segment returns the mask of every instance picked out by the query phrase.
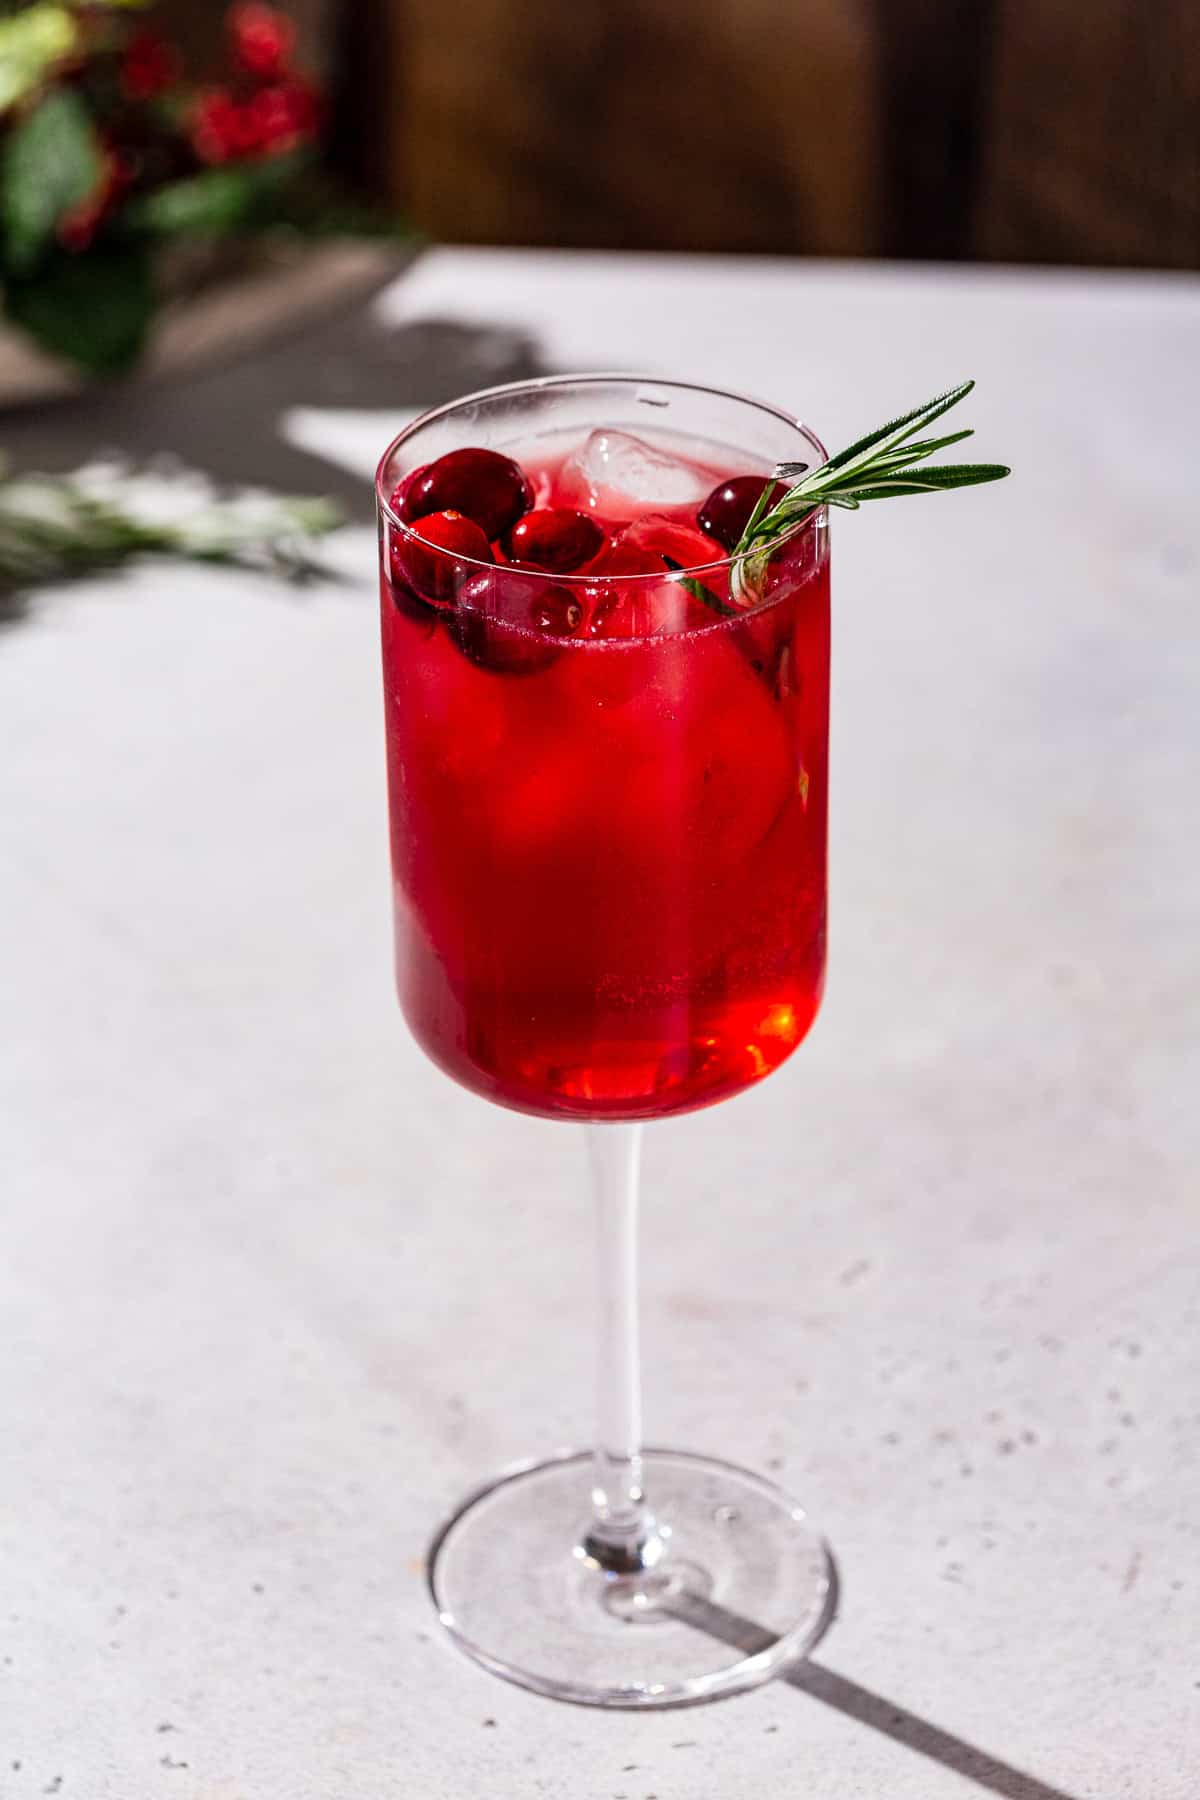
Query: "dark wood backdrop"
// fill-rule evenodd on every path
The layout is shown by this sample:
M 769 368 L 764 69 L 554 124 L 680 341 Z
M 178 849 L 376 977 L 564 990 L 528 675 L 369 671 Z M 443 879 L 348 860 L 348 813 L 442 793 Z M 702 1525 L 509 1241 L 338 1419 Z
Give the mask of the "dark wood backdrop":
M 338 155 L 366 186 L 406 208 L 416 224 L 440 240 L 1200 267 L 1200 0 L 341 0 L 297 0 L 339 79 Z M 195 0 L 169 0 L 194 23 L 214 15 Z

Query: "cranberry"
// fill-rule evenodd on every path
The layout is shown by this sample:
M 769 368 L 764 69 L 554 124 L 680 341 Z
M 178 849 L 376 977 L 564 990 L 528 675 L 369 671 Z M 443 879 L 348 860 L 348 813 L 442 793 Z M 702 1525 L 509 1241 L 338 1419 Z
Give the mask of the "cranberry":
M 554 640 L 575 635 L 583 619 L 583 608 L 578 598 L 567 588 L 535 577 L 523 579 L 517 574 L 497 571 L 496 575 L 477 573 L 461 589 L 451 624 L 452 636 L 464 655 L 479 666 L 504 674 L 533 674 L 555 661 L 560 651 Z
M 446 453 L 415 475 L 406 498 L 411 518 L 420 518 L 435 512 L 456 511 L 474 522 L 491 541 L 502 537 L 533 504 L 533 488 L 516 462 L 494 451 L 477 448 L 466 448 Z
M 136 102 L 152 100 L 179 82 L 181 74 L 181 62 L 178 51 L 153 27 L 141 27 L 127 45 L 121 61 L 119 76 L 122 92 L 127 99 Z
M 399 573 L 418 593 L 428 599 L 444 602 L 452 599 L 468 577 L 463 559 L 479 563 L 491 563 L 492 553 L 486 538 L 478 525 L 455 510 L 444 510 L 421 518 L 418 526 L 411 528 L 417 535 L 397 535 L 393 545 L 393 562 L 399 564 Z
M 416 515 L 411 511 L 410 494 L 415 484 L 426 472 L 428 465 L 421 465 L 402 478 L 392 491 L 389 500 L 389 508 L 396 518 L 405 523 L 411 523 Z
M 549 586 L 536 599 L 531 610 L 531 622 L 537 630 L 555 636 L 571 636 L 579 629 L 583 615 L 582 603 L 569 589 L 559 586 Z
M 734 551 L 767 483 L 767 479 L 757 474 L 735 477 L 718 485 L 707 497 L 696 516 L 700 528 L 717 540 L 727 552 Z M 771 486 L 769 505 L 774 506 L 788 490 L 784 484 L 775 481 Z
M 505 553 L 513 563 L 561 574 L 576 570 L 594 559 L 604 547 L 606 540 L 604 530 L 593 518 L 569 508 L 549 507 L 527 512 L 511 529 L 504 543 Z

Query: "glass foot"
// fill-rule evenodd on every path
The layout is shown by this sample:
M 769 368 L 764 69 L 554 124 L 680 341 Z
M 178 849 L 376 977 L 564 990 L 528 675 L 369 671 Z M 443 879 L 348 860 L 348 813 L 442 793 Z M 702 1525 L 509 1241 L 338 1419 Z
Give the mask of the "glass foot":
M 581 1547 L 589 1521 L 591 1455 L 567 1451 L 547 1461 L 519 1465 L 474 1492 L 440 1530 L 429 1553 L 428 1582 L 442 1623 L 464 1651 L 493 1672 L 537 1692 L 578 1703 L 637 1708 L 686 1704 L 733 1693 L 762 1682 L 809 1651 L 831 1622 L 835 1604 L 835 1575 L 828 1549 L 799 1506 L 770 1481 L 721 1461 L 681 1452 L 647 1449 L 642 1460 L 643 1486 L 658 1524 L 663 1554 L 644 1574 L 610 1576 L 596 1567 Z

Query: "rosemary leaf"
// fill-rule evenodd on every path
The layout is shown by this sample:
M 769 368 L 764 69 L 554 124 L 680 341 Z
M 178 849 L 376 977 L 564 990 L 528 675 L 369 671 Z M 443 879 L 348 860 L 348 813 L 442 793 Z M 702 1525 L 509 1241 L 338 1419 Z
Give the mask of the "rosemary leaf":
M 729 606 L 711 589 L 698 580 L 682 573 L 683 565 L 664 554 L 663 560 L 677 580 L 677 584 L 721 617 L 737 616 L 739 609 Z
M 733 553 L 732 588 L 738 598 L 752 598 L 759 570 L 773 546 L 823 505 L 856 510 L 862 501 L 953 489 L 1001 479 L 1011 471 L 1001 464 L 945 464 L 919 468 L 933 454 L 972 435 L 970 428 L 934 437 L 917 437 L 919 432 L 951 409 L 973 389 L 974 381 L 966 381 L 864 436 L 814 469 L 799 474 L 773 507 L 759 501 Z M 776 479 L 791 477 L 794 465 L 779 464 Z

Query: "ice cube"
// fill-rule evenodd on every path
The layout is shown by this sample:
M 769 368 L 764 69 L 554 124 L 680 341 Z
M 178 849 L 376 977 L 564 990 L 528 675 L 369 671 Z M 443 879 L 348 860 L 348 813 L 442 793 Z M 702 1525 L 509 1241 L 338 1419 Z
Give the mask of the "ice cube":
M 593 430 L 581 448 L 562 465 L 562 491 L 564 502 L 614 518 L 626 518 L 647 507 L 699 505 L 711 488 L 711 478 L 683 459 L 671 455 L 626 432 L 610 429 Z

